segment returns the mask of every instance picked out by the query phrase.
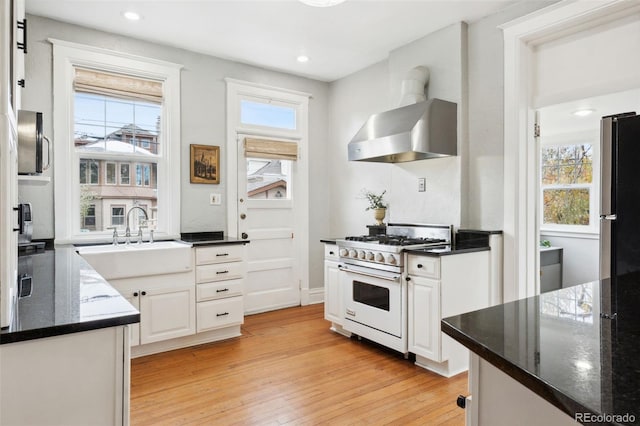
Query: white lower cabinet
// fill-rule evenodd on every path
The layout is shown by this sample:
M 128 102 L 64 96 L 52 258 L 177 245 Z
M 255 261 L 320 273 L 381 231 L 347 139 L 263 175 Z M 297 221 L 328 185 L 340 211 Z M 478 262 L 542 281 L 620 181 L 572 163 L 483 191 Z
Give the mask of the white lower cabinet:
M 118 326 L 101 329 L 0 345 L 0 369 L 2 376 L 0 383 L 0 424 L 16 426 L 49 425 L 81 426 L 90 425 L 120 426 L 129 424 L 130 355 L 127 336 L 129 326 Z
M 186 273 L 139 277 L 114 280 L 109 281 L 130 303 L 140 311 L 140 323 L 131 325 L 131 343 L 132 347 L 195 334 L 196 330 L 196 291 L 192 271 Z
M 441 332 L 440 322 L 442 318 L 490 306 L 490 251 L 481 251 L 440 256 L 426 256 L 406 254 L 408 282 L 408 351 L 416 355 L 416 364 L 447 377 L 452 376 L 468 369 L 469 352 L 461 345 Z
M 244 245 L 215 245 L 195 248 L 196 267 L 195 265 L 197 304 L 197 333 L 223 329 L 234 326 L 238 328 L 244 321 L 244 300 L 243 295 L 244 279 Z
M 438 362 L 442 362 L 441 349 L 441 334 L 439 331 L 441 316 L 440 309 L 441 304 L 440 295 L 440 281 L 419 277 L 412 277 L 408 285 L 408 317 L 412 319 L 412 325 L 409 329 L 408 343 L 410 352 L 423 356 Z
M 344 321 L 344 297 L 339 280 L 339 263 L 331 260 L 325 260 L 324 265 L 324 274 L 325 302 L 324 309 L 325 319 L 334 323 L 342 326 Z
M 195 310 L 195 289 L 193 285 L 188 285 L 183 287 L 177 287 L 170 289 L 157 289 L 141 290 L 139 298 L 141 319 L 140 324 L 140 344 L 144 344 L 191 335 L 196 332 Z

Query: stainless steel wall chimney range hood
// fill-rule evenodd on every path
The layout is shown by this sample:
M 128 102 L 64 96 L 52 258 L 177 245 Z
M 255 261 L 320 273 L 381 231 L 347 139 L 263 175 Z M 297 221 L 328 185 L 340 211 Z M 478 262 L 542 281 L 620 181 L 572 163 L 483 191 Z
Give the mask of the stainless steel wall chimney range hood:
M 457 155 L 457 104 L 439 99 L 430 99 L 424 101 L 372 115 L 361 128 L 348 145 L 348 161 L 386 162 L 390 163 L 403 162 Z

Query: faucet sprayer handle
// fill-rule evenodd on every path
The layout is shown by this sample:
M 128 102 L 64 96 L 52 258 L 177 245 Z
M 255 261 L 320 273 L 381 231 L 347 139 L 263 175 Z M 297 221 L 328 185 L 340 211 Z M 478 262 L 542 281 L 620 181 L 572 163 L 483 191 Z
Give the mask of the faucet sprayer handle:
M 110 226 L 112 227 L 108 227 L 105 229 L 112 230 L 113 230 L 113 234 L 112 235 L 113 238 L 112 245 L 118 246 L 118 236 L 117 227 L 115 226 Z

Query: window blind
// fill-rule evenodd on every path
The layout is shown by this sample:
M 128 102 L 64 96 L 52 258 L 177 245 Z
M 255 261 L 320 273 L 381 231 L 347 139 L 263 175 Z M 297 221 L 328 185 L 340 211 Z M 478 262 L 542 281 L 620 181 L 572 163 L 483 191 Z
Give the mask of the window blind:
M 287 142 L 265 139 L 245 138 L 244 144 L 245 152 L 245 157 L 258 158 L 297 160 L 298 156 L 298 147 L 296 142 Z
M 105 95 L 110 96 L 133 100 L 141 100 L 156 103 L 162 103 L 163 95 L 163 91 L 162 82 L 158 81 L 99 71 L 76 67 L 75 70 L 74 87 L 75 91 L 80 92 Z

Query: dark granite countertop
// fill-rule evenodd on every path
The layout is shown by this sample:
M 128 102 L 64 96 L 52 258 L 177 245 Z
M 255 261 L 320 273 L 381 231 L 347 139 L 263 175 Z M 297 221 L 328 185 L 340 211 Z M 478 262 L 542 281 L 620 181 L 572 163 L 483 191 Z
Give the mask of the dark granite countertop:
M 320 240 L 321 243 L 330 244 L 336 244 L 336 240 L 339 238 L 325 238 Z
M 106 281 L 71 247 L 63 247 L 18 257 L 19 274 L 29 273 L 33 276 L 31 295 L 18 299 L 15 317 L 11 327 L 0 330 L 0 344 L 5 344 L 122 325 L 140 322 L 140 314 L 125 298 Z
M 251 241 L 247 239 L 239 239 L 232 237 L 225 237 L 222 231 L 215 231 L 213 232 L 206 232 L 184 233 L 181 234 L 181 240 L 195 246 L 219 245 L 228 244 L 247 244 Z
M 468 313 L 443 319 L 441 325 L 444 332 L 573 418 L 579 412 L 595 414 L 634 415 L 636 422 L 640 420 L 640 307 L 640 276 L 618 277 L 615 283 L 609 280 L 595 281 Z M 610 319 L 615 312 L 615 319 Z

